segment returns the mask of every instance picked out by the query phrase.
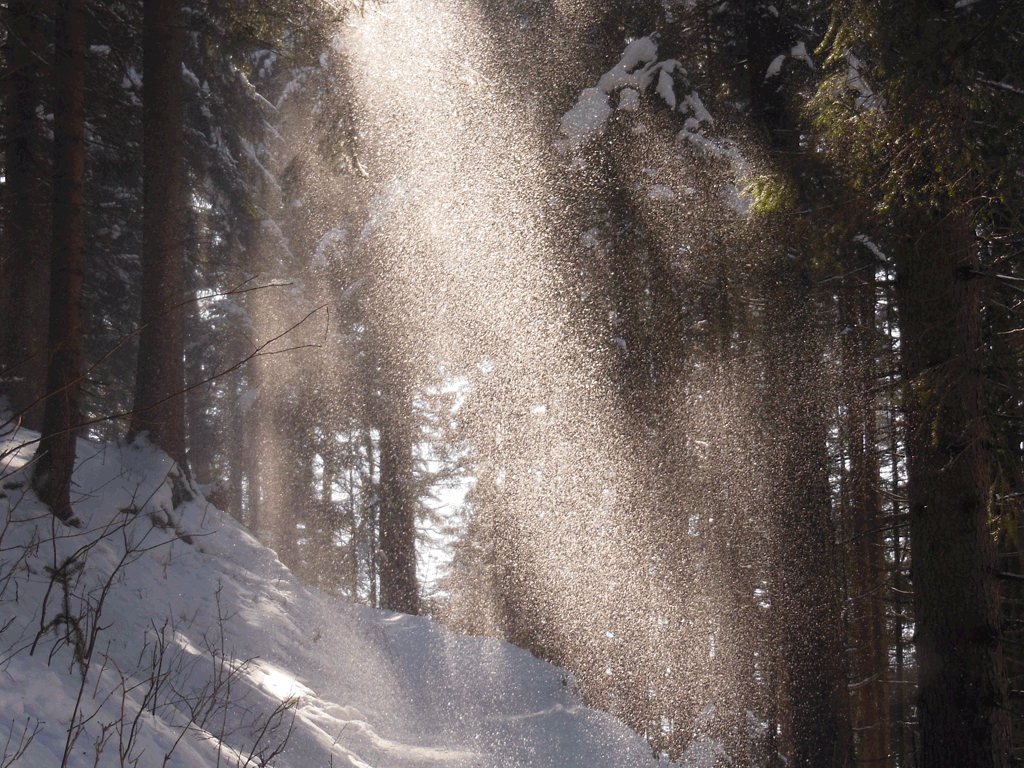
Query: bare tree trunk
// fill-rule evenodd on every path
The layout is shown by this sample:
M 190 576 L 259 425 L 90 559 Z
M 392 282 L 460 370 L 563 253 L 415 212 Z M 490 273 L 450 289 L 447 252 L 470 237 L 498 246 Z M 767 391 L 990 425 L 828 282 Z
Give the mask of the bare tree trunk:
M 879 470 L 876 412 L 872 391 L 875 384 L 875 284 L 873 274 L 853 268 L 845 279 L 840 300 L 840 321 L 843 328 L 843 374 L 847 383 L 844 434 L 849 466 L 844 482 L 844 517 L 847 535 L 847 590 L 848 612 L 847 621 L 851 660 L 851 700 L 854 731 L 857 735 L 856 752 L 859 764 L 875 768 L 891 764 L 888 687 L 888 637 L 885 612 L 887 598 Z
M 80 305 L 82 294 L 84 251 L 84 101 L 85 94 L 84 73 L 85 21 L 84 0 L 64 0 L 58 4 L 55 33 L 55 66 L 53 244 L 52 251 L 47 390 L 42 439 L 38 445 L 31 483 L 41 501 L 49 505 L 55 516 L 67 522 L 73 519 L 70 491 L 76 453 L 75 438 L 79 419 L 79 372 L 81 349 Z
M 914 597 L 916 653 L 919 673 L 917 702 L 920 733 L 919 768 L 1005 768 L 1010 765 L 1010 728 L 1007 685 L 1001 640 L 999 596 L 995 580 L 995 547 L 988 525 L 989 460 L 986 454 L 988 435 L 984 412 L 985 390 L 980 357 L 981 333 L 980 282 L 972 276 L 976 265 L 973 222 L 967 210 L 952 210 L 913 218 L 897 256 L 897 291 L 905 388 L 903 400 L 907 418 L 907 466 Z
M 262 540 L 264 517 L 262 501 L 262 489 L 263 485 L 261 453 L 259 442 L 260 429 L 256 428 L 251 428 L 246 431 L 245 468 L 245 480 L 246 484 L 245 505 L 243 512 L 243 522 L 254 536 Z M 254 415 L 250 418 L 256 419 L 254 412 L 250 411 Z
M 229 416 L 229 425 L 230 433 L 229 444 L 223 448 L 227 457 L 227 487 L 224 494 L 226 510 L 233 517 L 244 524 L 245 520 L 243 502 L 243 477 L 246 460 L 246 439 L 245 420 L 237 403 L 237 398 L 231 398 L 234 405 Z
M 310 536 L 308 511 L 313 502 L 312 458 L 310 441 L 306 439 L 294 408 L 285 402 L 279 402 L 277 418 L 279 440 L 283 441 L 284 450 L 279 452 L 279 465 L 277 470 L 280 481 L 280 503 L 277 515 L 277 530 L 275 535 L 280 547 L 278 553 L 282 561 L 295 572 L 301 574 L 303 566 L 298 541 L 299 534 L 298 523 L 303 520 L 307 525 L 306 538 Z
M 380 505 L 379 486 L 374 479 L 379 470 L 379 455 L 375 450 L 369 424 L 361 438 L 365 444 L 365 454 L 367 458 L 367 466 L 362 478 L 361 498 L 370 500 L 362 510 L 362 518 L 360 522 L 361 532 L 366 544 L 366 558 L 368 589 L 368 604 L 372 607 L 380 607 L 379 582 L 379 535 Z
M 43 401 L 47 378 L 47 324 L 49 303 L 51 259 L 46 241 L 49 225 L 45 220 L 48 206 L 44 179 L 50 174 L 44 158 L 43 141 L 44 127 L 35 113 L 41 101 L 40 76 L 43 35 L 40 25 L 38 0 L 10 0 L 5 14 L 8 31 L 4 47 L 7 85 L 4 96 L 4 214 L 1 279 L 3 284 L 2 324 L 3 328 L 0 348 L 3 392 L 8 396 L 11 409 L 25 427 L 41 431 L 43 424 Z
M 143 87 L 144 159 L 144 190 L 142 308 L 134 413 L 129 434 L 148 433 L 150 440 L 183 466 L 185 461 L 184 416 L 184 270 L 185 176 L 182 139 L 183 107 L 182 63 L 184 47 L 180 0 L 146 0 L 144 7 L 144 83 Z
M 827 471 L 824 388 L 813 308 L 802 278 L 786 265 L 768 277 L 765 316 L 766 355 L 764 415 L 769 452 L 765 458 L 768 468 L 774 561 L 770 589 L 774 629 L 781 710 L 792 718 L 789 733 L 783 733 L 782 744 L 790 743 L 789 765 L 795 768 L 836 768 L 849 764 L 849 728 L 840 598 Z
M 385 386 L 377 421 L 380 434 L 380 539 L 379 562 L 381 608 L 412 614 L 419 613 L 419 592 L 416 571 L 415 495 L 413 487 L 413 449 L 412 430 L 410 424 L 412 404 L 407 388 L 400 385 Z

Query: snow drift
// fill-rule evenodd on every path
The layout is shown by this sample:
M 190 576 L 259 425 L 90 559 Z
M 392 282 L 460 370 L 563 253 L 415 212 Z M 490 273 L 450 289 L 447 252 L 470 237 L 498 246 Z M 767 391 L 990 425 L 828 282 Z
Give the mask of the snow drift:
M 647 744 L 610 716 L 584 708 L 574 694 L 571 676 L 503 642 L 458 636 L 424 619 L 351 605 L 300 584 L 273 553 L 189 486 L 166 456 L 145 444 L 125 446 L 79 442 L 74 501 L 80 528 L 57 523 L 28 489 L 26 466 L 35 436 L 22 430 L 0 442 L 2 484 L 0 546 L 0 766 L 177 766 L 192 768 L 259 765 L 316 767 L 505 766 L 608 768 L 654 764 Z

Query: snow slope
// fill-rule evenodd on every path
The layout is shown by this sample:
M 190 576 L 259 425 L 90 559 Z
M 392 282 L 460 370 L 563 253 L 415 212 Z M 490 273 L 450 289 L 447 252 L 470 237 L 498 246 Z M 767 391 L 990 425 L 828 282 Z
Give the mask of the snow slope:
M 80 529 L 57 524 L 27 489 L 23 467 L 33 448 L 8 450 L 36 435 L 22 431 L 1 442 L 0 548 L 0 765 L 48 768 L 67 766 L 176 766 L 191 768 L 265 764 L 298 768 L 439 766 L 612 768 L 655 764 L 646 743 L 611 717 L 582 707 L 568 674 L 502 642 L 457 636 L 427 620 L 350 605 L 305 587 L 240 525 L 199 497 L 172 509 L 173 464 L 147 445 L 121 446 L 79 442 L 75 490 Z M 13 757 L 35 731 L 20 757 Z

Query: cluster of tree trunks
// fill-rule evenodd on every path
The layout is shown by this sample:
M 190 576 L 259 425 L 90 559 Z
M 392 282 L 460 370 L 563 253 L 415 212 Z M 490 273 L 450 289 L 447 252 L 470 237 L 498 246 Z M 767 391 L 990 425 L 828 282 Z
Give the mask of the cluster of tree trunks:
M 42 100 L 43 68 L 36 53 L 44 46 L 45 35 L 36 14 L 37 6 L 32 0 L 15 0 L 7 5 L 8 28 L 3 54 L 8 66 L 4 102 L 4 234 L 3 269 L 0 275 L 4 283 L 3 308 L 5 317 L 18 318 L 18 322 L 6 322 L 0 338 L 0 353 L 5 377 L 16 377 L 21 386 L 5 386 L 11 412 L 19 414 L 22 425 L 35 430 L 42 428 L 47 362 L 47 339 L 51 252 L 49 240 L 50 223 L 45 214 L 49 207 L 47 178 L 50 174 L 52 157 L 47 157 L 41 137 L 42 129 L 37 109 Z
M 16 372 L 27 384 L 9 388 L 16 396 L 10 404 L 26 426 L 39 426 L 41 434 L 32 468 L 32 486 L 59 519 L 72 522 L 71 479 L 76 457 L 76 436 L 80 423 L 83 276 L 85 263 L 86 147 L 85 131 L 87 14 L 82 0 L 63 0 L 55 4 L 53 84 L 52 239 L 48 269 L 44 265 L 38 190 L 45 175 L 35 147 L 38 141 L 37 111 L 42 101 L 33 42 L 40 43 L 38 6 L 17 1 L 8 7 L 10 25 L 6 52 L 11 75 L 7 95 L 12 108 L 8 122 L 8 173 L 7 230 L 12 234 L 4 272 L 10 271 L 10 291 L 5 311 L 9 321 L 5 330 L 5 373 Z M 134 432 L 148 431 L 153 441 L 184 465 L 183 372 L 183 236 L 185 195 L 181 137 L 183 113 L 181 104 L 182 28 L 176 1 L 145 3 L 146 244 L 144 258 L 146 270 Z M 38 314 L 48 308 L 48 331 L 45 347 L 39 344 Z M 46 360 L 45 379 L 36 373 L 40 360 Z M 48 301 L 40 295 L 48 288 Z

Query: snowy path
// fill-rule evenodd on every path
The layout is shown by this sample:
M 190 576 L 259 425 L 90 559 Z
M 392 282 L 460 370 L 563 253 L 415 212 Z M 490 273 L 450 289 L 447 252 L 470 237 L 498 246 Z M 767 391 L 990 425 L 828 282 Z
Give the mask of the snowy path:
M 300 585 L 277 559 L 234 521 L 200 499 L 178 507 L 169 519 L 168 460 L 153 450 L 81 444 L 82 467 L 76 476 L 82 532 L 58 528 L 25 488 L 18 467 L 24 457 L 6 460 L 0 509 L 11 521 L 0 543 L 0 627 L 12 621 L 0 636 L 0 737 L 41 720 L 45 725 L 17 765 L 31 768 L 59 766 L 81 678 L 69 648 L 53 629 L 42 634 L 35 653 L 30 655 L 53 565 L 126 517 L 120 510 L 134 502 L 140 510 L 91 549 L 71 594 L 72 612 L 82 610 L 74 595 L 99 595 L 97 589 L 128 549 L 137 554 L 115 580 L 103 608 L 96 647 L 78 711 L 89 718 L 71 753 L 70 766 L 93 766 L 98 738 L 106 734 L 98 766 L 119 766 L 119 749 L 130 735 L 108 724 L 133 718 L 147 700 L 128 754 L 141 757 L 138 766 L 172 766 L 200 768 L 241 764 L 254 747 L 267 749 L 281 740 L 288 723 L 258 741 L 260 723 L 288 696 L 297 696 L 293 734 L 273 764 L 284 768 L 454 766 L 611 768 L 654 764 L 646 744 L 611 717 L 582 708 L 565 673 L 501 642 L 457 636 L 424 619 L 352 606 Z M 200 728 L 192 706 L 226 670 L 234 670 L 231 685 L 218 693 L 227 706 L 214 705 Z M 163 685 L 153 695 L 149 672 L 156 636 L 165 638 Z M 59 602 L 55 588 L 46 604 L 46 623 L 53 619 Z M 174 536 L 174 523 L 193 543 Z

